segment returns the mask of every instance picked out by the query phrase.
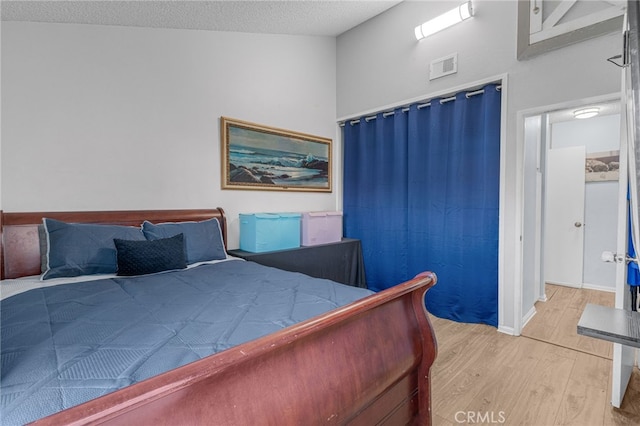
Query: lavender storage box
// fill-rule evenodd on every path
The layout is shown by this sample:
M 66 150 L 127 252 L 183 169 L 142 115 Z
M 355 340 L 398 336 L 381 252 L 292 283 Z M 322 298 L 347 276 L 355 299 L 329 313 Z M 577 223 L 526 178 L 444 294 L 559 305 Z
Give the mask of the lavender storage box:
M 338 242 L 342 240 L 342 226 L 343 214 L 339 211 L 324 211 L 322 212 L 308 212 L 302 213 L 301 222 L 301 246 L 309 246 Z

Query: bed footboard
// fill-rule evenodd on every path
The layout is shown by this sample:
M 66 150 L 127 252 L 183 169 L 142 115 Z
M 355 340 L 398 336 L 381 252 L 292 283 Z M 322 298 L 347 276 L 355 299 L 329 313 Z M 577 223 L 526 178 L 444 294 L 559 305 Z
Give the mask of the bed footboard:
M 431 425 L 429 371 L 437 352 L 435 336 L 424 307 L 425 291 L 436 283 L 436 276 L 431 273 L 424 273 L 409 281 L 318 317 L 192 363 L 40 420 L 35 423 L 45 425 L 103 423 L 115 425 L 150 424 L 156 425 L 197 424 L 240 425 L 260 424 L 283 425 L 319 424 L 388 425 L 408 424 Z

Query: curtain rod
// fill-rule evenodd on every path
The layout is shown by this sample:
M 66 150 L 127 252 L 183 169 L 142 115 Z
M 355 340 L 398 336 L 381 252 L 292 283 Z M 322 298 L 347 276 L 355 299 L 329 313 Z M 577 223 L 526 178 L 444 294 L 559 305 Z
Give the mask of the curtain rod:
M 484 93 L 485 91 L 483 88 L 478 90 L 472 91 L 465 93 L 465 97 L 468 98 Z M 457 98 L 455 95 L 448 97 L 439 100 L 440 104 L 442 104 L 453 101 Z M 417 109 L 422 109 L 422 108 L 431 106 L 431 100 L 417 105 Z M 364 117 L 365 121 L 368 122 L 377 118 L 377 114 L 369 115 Z M 395 109 L 391 111 L 387 111 L 382 113 L 383 118 L 390 116 L 395 114 Z M 352 125 L 360 123 L 360 119 L 355 119 L 353 120 L 346 120 Z M 405 107 L 400 110 L 403 112 L 408 112 L 410 108 L 409 107 Z M 339 127 L 343 127 L 347 121 L 344 121 L 339 123 Z M 501 91 L 501 84 L 495 87 L 497 91 Z

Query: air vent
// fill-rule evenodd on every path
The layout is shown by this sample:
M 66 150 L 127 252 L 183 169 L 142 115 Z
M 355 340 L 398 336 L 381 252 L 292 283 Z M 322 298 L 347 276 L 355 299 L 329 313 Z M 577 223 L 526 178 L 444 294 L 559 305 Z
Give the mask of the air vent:
M 453 74 L 457 72 L 457 53 L 455 53 L 435 60 L 430 63 L 430 67 L 429 78 L 431 80 L 439 78 L 448 75 Z

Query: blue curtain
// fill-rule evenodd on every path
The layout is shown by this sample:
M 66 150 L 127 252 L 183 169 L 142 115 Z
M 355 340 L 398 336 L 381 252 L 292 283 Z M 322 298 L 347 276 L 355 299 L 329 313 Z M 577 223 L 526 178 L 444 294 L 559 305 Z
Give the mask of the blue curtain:
M 376 292 L 388 287 L 390 283 L 400 283 L 399 279 L 407 269 L 407 257 L 408 245 L 396 243 L 406 241 L 408 232 L 406 209 L 407 201 L 407 144 L 399 141 L 407 141 L 407 116 L 398 109 L 393 116 L 384 118 L 382 113 L 378 114 L 375 119 L 361 119 L 358 125 L 346 124 L 344 128 L 345 153 L 344 184 L 344 200 L 343 213 L 345 237 L 361 239 L 368 287 Z
M 362 240 L 368 286 L 376 292 L 411 278 L 421 271 L 430 270 L 438 274 L 438 283 L 426 296 L 427 309 L 436 316 L 464 322 L 483 323 L 497 326 L 499 173 L 500 169 L 500 93 L 494 85 L 488 85 L 480 95 L 457 94 L 454 101 L 431 100 L 430 106 L 411 105 L 406 111 L 396 110 L 392 116 L 379 114 L 373 119 L 361 118 L 358 124 L 346 123 L 344 129 L 344 204 L 345 236 Z

